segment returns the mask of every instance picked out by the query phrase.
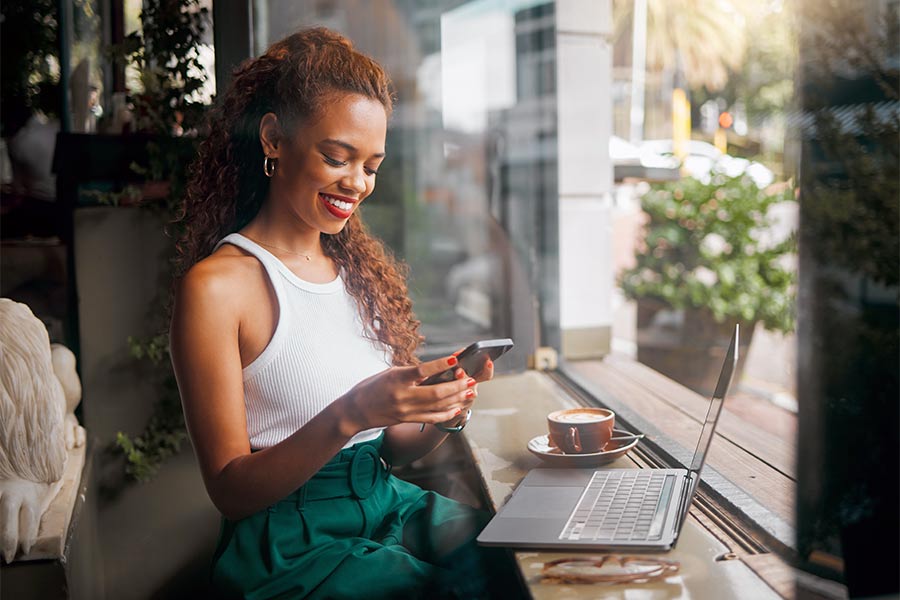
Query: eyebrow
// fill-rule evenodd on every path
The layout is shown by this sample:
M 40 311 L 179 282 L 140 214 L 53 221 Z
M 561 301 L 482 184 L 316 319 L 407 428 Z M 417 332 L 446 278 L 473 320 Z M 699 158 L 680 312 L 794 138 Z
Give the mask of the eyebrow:
M 321 143 L 335 145 L 343 148 L 353 153 L 358 153 L 358 149 L 352 145 L 344 141 L 336 139 L 331 138 L 323 139 Z M 377 158 L 382 158 L 385 156 L 384 152 L 372 154 L 372 157 Z

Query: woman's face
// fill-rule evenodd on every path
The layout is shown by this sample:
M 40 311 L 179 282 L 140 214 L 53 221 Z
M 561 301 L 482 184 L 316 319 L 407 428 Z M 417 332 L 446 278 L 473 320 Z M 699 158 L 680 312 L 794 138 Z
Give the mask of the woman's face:
M 269 202 L 277 203 L 295 217 L 299 224 L 329 234 L 336 234 L 342 230 L 350 216 L 374 189 L 377 171 L 384 157 L 387 117 L 383 106 L 380 102 L 358 94 L 335 94 L 327 97 L 319 114 L 296 127 L 294 131 L 283 133 L 275 145 L 267 145 L 265 116 L 261 128 L 263 147 L 270 156 L 278 159 L 275 173 L 271 181 Z

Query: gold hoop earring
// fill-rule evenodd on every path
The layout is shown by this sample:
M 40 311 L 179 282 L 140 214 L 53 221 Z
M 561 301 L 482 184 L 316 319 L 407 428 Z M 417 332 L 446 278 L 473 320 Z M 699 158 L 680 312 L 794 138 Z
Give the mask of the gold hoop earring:
M 277 159 L 269 157 L 267 154 L 264 159 L 264 174 L 270 178 L 274 175 L 276 167 L 276 161 Z

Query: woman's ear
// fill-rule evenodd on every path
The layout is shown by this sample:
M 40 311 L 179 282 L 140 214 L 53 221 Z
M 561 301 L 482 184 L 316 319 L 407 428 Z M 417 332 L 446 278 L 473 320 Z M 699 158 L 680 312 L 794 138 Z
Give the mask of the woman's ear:
M 272 158 L 279 158 L 279 144 L 281 137 L 281 127 L 277 117 L 274 113 L 270 112 L 262 116 L 259 126 L 259 136 L 263 151 L 266 156 Z

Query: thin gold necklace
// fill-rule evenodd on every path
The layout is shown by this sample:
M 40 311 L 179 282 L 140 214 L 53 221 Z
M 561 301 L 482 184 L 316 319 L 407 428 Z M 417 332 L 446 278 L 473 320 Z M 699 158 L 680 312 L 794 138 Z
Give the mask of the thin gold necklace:
M 283 252 L 300 256 L 303 256 L 308 262 L 312 260 L 311 254 L 299 252 L 286 249 L 257 240 L 254 240 L 250 237 L 251 241 L 255 241 L 256 243 L 266 247 L 282 251 Z

